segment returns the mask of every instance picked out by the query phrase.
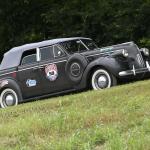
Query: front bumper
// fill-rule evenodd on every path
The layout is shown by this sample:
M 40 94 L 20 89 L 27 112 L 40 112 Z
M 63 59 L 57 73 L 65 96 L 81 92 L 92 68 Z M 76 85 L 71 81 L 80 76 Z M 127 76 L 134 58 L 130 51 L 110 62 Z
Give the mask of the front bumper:
M 149 65 L 148 61 L 146 61 L 146 67 L 145 68 L 135 69 L 135 67 L 133 64 L 133 69 L 132 70 L 128 70 L 119 72 L 119 76 L 122 77 L 123 77 L 127 76 L 132 75 L 136 76 L 138 74 L 150 72 L 150 63 Z

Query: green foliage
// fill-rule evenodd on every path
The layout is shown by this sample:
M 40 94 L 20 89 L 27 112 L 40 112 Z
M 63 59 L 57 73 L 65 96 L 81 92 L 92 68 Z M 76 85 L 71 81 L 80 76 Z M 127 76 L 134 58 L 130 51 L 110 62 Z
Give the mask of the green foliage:
M 149 44 L 150 36 L 150 0 L 114 0 L 116 1 L 108 0 L 96 0 L 92 1 L 88 0 L 58 0 L 60 1 L 52 0 L 6 0 L 0 2 L 0 53 L 1 55 L 12 47 L 20 45 L 27 43 L 48 39 L 61 37 L 80 36 L 84 36 L 93 38 L 100 46 L 114 44 L 133 40 L 142 46 L 146 46 L 150 47 L 150 42 Z

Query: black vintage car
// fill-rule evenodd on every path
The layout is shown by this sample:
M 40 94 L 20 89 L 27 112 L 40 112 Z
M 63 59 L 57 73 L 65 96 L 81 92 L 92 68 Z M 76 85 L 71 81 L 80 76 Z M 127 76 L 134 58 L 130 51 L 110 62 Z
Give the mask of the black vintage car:
M 109 88 L 117 84 L 117 81 L 122 80 L 126 78 L 136 78 L 137 75 L 143 77 L 143 75 L 149 73 L 150 69 L 149 60 L 149 50 L 145 48 L 139 49 L 137 45 L 133 42 L 125 43 L 102 48 L 98 48 L 96 44 L 92 40 L 88 38 L 67 38 L 50 40 L 37 43 L 34 43 L 16 47 L 4 54 L 4 57 L 0 66 L 0 104 L 2 108 L 15 105 L 22 102 L 32 99 L 46 97 L 51 95 L 56 94 L 83 89 L 90 87 L 95 90 Z

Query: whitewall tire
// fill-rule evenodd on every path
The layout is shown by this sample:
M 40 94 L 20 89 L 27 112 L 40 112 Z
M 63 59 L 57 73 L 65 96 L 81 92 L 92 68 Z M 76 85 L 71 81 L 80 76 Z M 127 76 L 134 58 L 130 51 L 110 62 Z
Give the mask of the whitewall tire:
M 113 75 L 112 75 L 106 70 L 102 69 L 99 69 L 95 70 L 92 76 L 91 83 L 93 89 L 96 90 L 102 89 L 109 88 L 112 86 L 116 85 L 117 84 L 116 79 Z
M 6 108 L 7 107 L 14 106 L 18 105 L 18 95 L 17 94 L 13 89 L 7 88 L 8 89 L 4 89 L 2 92 L 0 96 L 0 104 L 1 108 Z

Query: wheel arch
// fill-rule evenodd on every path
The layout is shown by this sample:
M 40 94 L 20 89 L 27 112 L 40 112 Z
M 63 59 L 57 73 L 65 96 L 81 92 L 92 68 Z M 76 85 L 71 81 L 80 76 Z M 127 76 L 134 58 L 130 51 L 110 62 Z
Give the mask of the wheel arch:
M 100 65 L 95 65 L 90 68 L 87 74 L 86 79 L 86 86 L 89 87 L 91 85 L 88 85 L 88 81 L 90 81 L 93 74 L 97 69 L 103 69 L 108 71 L 109 73 L 109 70 L 105 67 L 107 66 L 102 65 L 98 64 Z
M 89 66 L 86 67 L 81 83 L 79 84 L 84 86 L 82 87 L 89 87 L 89 81 L 92 79 L 90 79 L 93 72 L 98 68 L 103 69 L 107 71 L 113 75 L 117 80 L 118 78 L 118 76 L 117 76 L 120 69 L 121 69 L 119 65 L 116 61 L 115 59 L 106 57 L 102 57 L 94 61 L 87 65 Z
M 9 88 L 15 90 L 16 94 L 17 93 L 19 97 L 19 102 L 22 102 L 23 100 L 22 93 L 20 88 L 17 82 L 18 81 L 13 80 L 15 79 L 7 78 L 3 78 L 5 79 L 1 79 L 0 82 L 0 94 L 1 94 L 3 90 L 4 92 L 4 90 Z

